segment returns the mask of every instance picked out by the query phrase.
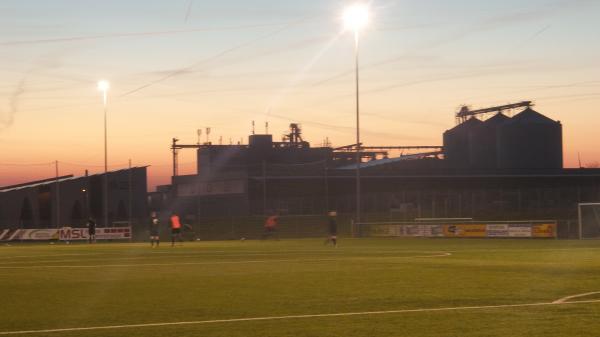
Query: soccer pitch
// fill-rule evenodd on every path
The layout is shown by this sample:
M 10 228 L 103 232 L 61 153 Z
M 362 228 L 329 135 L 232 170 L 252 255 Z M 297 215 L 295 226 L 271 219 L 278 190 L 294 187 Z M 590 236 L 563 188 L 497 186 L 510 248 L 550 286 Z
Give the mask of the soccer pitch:
M 437 239 L 343 239 L 338 248 L 323 245 L 323 239 L 272 241 L 187 242 L 172 248 L 166 241 L 157 249 L 151 249 L 149 244 L 129 244 L 17 245 L 0 247 L 0 283 L 4 297 L 0 309 L 0 335 L 51 336 L 376 336 L 593 336 L 600 327 L 600 281 L 600 241 Z

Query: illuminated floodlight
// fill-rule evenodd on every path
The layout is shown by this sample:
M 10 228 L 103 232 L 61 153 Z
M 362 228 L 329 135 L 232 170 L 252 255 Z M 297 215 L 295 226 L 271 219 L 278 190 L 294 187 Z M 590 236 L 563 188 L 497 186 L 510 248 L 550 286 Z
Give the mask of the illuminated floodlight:
M 345 9 L 343 14 L 344 28 L 347 30 L 351 30 L 356 33 L 363 29 L 368 24 L 369 18 L 369 7 L 365 4 L 358 3 L 350 6 Z
M 106 92 L 110 87 L 110 85 L 108 81 L 104 80 L 100 80 L 98 83 L 97 87 L 99 91 Z

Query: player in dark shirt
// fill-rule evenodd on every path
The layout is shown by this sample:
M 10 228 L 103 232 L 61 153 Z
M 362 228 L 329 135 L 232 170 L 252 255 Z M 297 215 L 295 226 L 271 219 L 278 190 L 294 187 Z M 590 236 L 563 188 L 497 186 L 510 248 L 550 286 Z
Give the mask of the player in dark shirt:
M 152 247 L 154 248 L 156 243 L 156 247 L 158 247 L 160 242 L 159 234 L 160 230 L 160 223 L 158 218 L 157 217 L 156 212 L 152 212 L 150 221 L 149 225 L 149 229 L 151 246 Z
M 88 220 L 87 224 L 88 230 L 88 241 L 90 244 L 95 242 L 96 240 L 96 223 L 92 217 L 91 216 Z
M 328 233 L 329 235 L 325 242 L 325 244 L 329 244 L 330 241 L 334 246 L 335 247 L 337 247 L 337 220 L 336 222 L 337 212 L 333 211 L 328 213 Z

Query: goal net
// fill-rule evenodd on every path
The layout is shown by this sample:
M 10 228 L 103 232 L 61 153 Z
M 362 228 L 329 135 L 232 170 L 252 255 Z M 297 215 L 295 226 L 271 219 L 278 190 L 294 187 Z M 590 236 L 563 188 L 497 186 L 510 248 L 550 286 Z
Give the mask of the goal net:
M 579 239 L 595 239 L 600 238 L 600 202 L 596 203 L 579 203 L 578 207 Z

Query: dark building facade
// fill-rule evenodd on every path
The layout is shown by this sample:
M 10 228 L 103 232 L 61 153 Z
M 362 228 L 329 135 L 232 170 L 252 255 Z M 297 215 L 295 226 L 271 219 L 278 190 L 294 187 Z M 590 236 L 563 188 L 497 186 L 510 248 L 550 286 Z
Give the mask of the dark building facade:
M 66 226 L 79 227 L 85 225 L 88 217 L 93 217 L 100 227 L 104 225 L 103 188 L 104 174 L 77 177 L 67 176 L 0 188 L 0 228 L 54 228 Z M 108 172 L 108 223 L 141 223 L 148 217 L 147 200 L 147 178 L 146 167 L 138 167 L 129 169 Z

